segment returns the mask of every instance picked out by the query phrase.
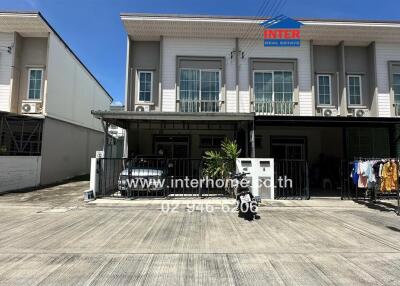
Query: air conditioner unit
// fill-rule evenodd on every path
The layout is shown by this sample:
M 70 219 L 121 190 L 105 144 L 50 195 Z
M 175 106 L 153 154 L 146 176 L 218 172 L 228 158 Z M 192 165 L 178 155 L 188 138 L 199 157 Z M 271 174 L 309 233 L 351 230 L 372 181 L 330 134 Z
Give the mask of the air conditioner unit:
M 327 117 L 334 117 L 338 115 L 337 109 L 333 108 L 323 108 L 322 111 L 322 116 Z
M 42 112 L 42 104 L 41 102 L 37 102 L 23 101 L 22 104 L 21 109 L 21 113 L 26 114 L 38 114 Z
M 369 110 L 367 109 L 353 109 L 352 114 L 353 117 L 364 117 L 368 116 Z
M 149 112 L 150 110 L 150 106 L 148 105 L 136 105 L 135 107 L 135 111 L 138 112 Z

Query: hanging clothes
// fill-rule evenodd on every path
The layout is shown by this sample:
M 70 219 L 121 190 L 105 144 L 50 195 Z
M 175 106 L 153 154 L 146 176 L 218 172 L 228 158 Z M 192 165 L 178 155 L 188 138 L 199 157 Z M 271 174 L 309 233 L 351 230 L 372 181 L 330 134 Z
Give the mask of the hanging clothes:
M 350 176 L 352 179 L 354 185 L 357 186 L 358 184 L 359 177 L 358 172 L 358 161 L 354 161 L 353 164 L 353 166 Z
M 358 164 L 358 172 L 357 170 L 358 178 L 358 188 L 367 188 L 368 186 L 368 177 L 366 173 L 366 172 L 368 168 L 368 162 L 366 161 L 360 161 Z
M 390 160 L 383 165 L 382 170 L 381 191 L 382 192 L 388 192 L 397 191 L 398 187 L 398 165 L 394 160 Z

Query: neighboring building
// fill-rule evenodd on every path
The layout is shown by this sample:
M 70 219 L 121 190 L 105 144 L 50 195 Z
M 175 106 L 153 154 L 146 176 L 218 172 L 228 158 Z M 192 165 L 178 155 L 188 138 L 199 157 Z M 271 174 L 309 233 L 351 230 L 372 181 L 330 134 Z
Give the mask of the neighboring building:
M 0 132 L 0 160 L 5 160 L 14 166 L 1 164 L 2 174 L 14 180 L 6 189 L 29 187 L 32 183 L 19 184 L 17 181 L 28 173 L 37 172 L 35 185 L 52 183 L 75 176 L 90 173 L 90 157 L 95 156 L 95 151 L 103 149 L 103 130 L 99 121 L 91 116 L 91 110 L 108 110 L 112 99 L 108 93 L 44 18 L 40 13 L 0 12 L 0 112 L 1 119 Z M 23 161 L 26 156 L 34 156 L 38 157 L 38 167 L 28 165 Z M 18 165 L 23 166 L 17 173 L 13 168 Z
M 382 157 L 397 156 L 400 92 L 400 22 L 323 20 L 301 20 L 301 47 L 264 47 L 262 20 L 239 17 L 189 16 L 170 15 L 124 14 L 120 16 L 128 34 L 126 74 L 126 112 L 94 112 L 95 116 L 127 129 L 126 156 L 134 154 L 156 154 L 160 148 L 170 157 L 179 158 L 189 157 L 199 158 L 205 150 L 218 147 L 223 137 L 236 138 L 245 156 L 308 161 L 310 167 L 319 165 L 319 171 L 324 173 L 337 172 L 342 160 L 358 157 Z

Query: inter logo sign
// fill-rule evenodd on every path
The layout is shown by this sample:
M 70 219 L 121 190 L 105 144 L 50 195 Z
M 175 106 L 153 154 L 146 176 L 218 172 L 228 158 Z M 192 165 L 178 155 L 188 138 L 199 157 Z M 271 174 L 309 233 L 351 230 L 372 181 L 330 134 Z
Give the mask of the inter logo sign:
M 264 47 L 300 47 L 301 40 L 300 28 L 304 25 L 300 22 L 282 15 L 271 19 L 259 24 L 265 28 L 264 33 Z

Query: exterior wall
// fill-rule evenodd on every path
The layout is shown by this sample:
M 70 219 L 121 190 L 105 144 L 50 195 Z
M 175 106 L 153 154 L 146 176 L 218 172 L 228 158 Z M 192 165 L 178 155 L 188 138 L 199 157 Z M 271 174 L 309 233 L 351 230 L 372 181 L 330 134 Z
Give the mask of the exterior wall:
M 40 182 L 41 158 L 40 156 L 0 156 L 0 193 L 13 190 L 17 190 L 27 188 L 38 186 Z
M 10 111 L 10 102 L 11 88 L 10 84 L 11 76 L 11 69 L 13 62 L 13 55 L 8 53 L 6 48 L 2 48 L 0 52 L 0 111 Z M 0 33 L 0 46 L 5 47 L 12 46 L 14 41 L 14 33 Z
M 224 57 L 226 62 L 225 70 L 226 84 L 225 104 L 227 112 L 236 112 L 236 96 L 235 73 L 235 59 L 230 57 L 231 53 L 235 48 L 235 39 L 191 39 L 164 37 L 162 56 L 163 69 L 162 74 L 163 100 L 163 111 L 176 111 L 176 60 L 177 56 L 187 56 Z M 313 112 L 311 86 L 310 45 L 308 41 L 303 41 L 301 48 L 286 48 L 284 55 L 281 48 L 264 48 L 262 41 L 255 43 L 239 39 L 239 49 L 245 51 L 245 59 L 239 58 L 239 112 L 250 112 L 250 85 L 249 58 L 265 58 L 288 59 L 296 59 L 298 63 L 299 105 L 300 115 L 312 115 Z
M 50 34 L 49 41 L 49 49 L 47 73 L 48 82 L 44 105 L 45 115 L 57 119 L 101 131 L 101 127 L 100 122 L 91 115 L 91 110 L 109 110 L 110 100 L 106 93 L 58 38 L 54 34 Z
M 342 132 L 341 128 L 337 128 L 331 127 L 332 128 L 310 127 L 298 127 L 294 128 L 286 127 L 260 127 L 262 126 L 256 128 L 256 136 L 262 136 L 261 140 L 262 140 L 261 148 L 256 148 L 256 157 L 261 158 L 268 158 L 271 156 L 270 149 L 270 142 L 271 136 L 280 136 L 284 137 L 289 136 L 305 137 L 307 142 L 306 159 L 311 163 L 316 162 L 321 154 L 338 158 L 342 158 Z
M 236 112 L 236 98 L 235 75 L 235 70 L 234 59 L 230 59 L 230 53 L 235 47 L 235 39 L 195 39 L 164 37 L 162 53 L 162 61 L 163 65 L 162 70 L 162 86 L 163 90 L 162 105 L 162 111 L 168 112 L 172 112 L 176 111 L 176 62 L 177 56 L 225 57 L 226 67 L 226 102 L 227 112 Z
M 257 41 L 257 42 L 245 40 L 241 40 L 239 43 L 240 50 L 244 49 L 245 55 L 248 56 L 239 60 L 239 88 L 240 108 L 240 112 L 250 112 L 250 100 L 249 87 L 251 79 L 249 73 L 249 64 L 248 57 L 265 58 L 290 59 L 297 59 L 298 80 L 299 92 L 298 98 L 299 106 L 299 114 L 305 116 L 313 114 L 313 104 L 311 88 L 311 75 L 310 52 L 310 43 L 307 41 L 301 41 L 301 47 L 295 48 L 266 47 L 265 48 L 262 41 Z
M 29 68 L 44 68 L 43 81 L 43 86 L 45 86 L 47 81 L 46 74 L 47 52 L 48 38 L 28 38 L 17 36 L 20 40 L 18 41 L 19 45 L 18 54 L 16 54 L 16 59 L 15 63 L 19 63 L 16 66 L 18 69 L 14 74 L 18 80 L 19 84 L 18 88 L 12 94 L 14 104 L 14 109 L 16 109 L 16 112 L 21 112 L 21 106 L 22 100 L 27 100 L 28 78 L 28 74 Z
M 377 96 L 378 113 L 380 117 L 390 117 L 392 114 L 392 108 L 391 104 L 393 100 L 390 91 L 389 68 L 389 61 L 400 61 L 400 44 L 396 44 L 377 42 L 376 45 L 376 63 L 377 75 L 378 97 Z
M 137 42 L 131 41 L 130 46 L 129 70 L 130 76 L 130 82 L 131 82 L 129 90 L 130 102 L 132 107 L 128 109 L 133 111 L 133 105 L 137 104 L 138 96 L 138 71 L 142 70 L 149 71 L 153 71 L 153 90 L 152 88 L 153 95 L 151 107 L 151 111 L 152 110 L 160 111 L 159 96 L 159 81 L 160 47 L 160 42 Z
M 101 150 L 103 147 L 104 134 L 100 132 L 91 129 L 61 121 L 49 118 L 45 118 L 44 122 L 42 138 L 42 162 L 40 183 L 43 185 L 61 181 L 73 177 L 90 173 L 90 158 L 94 157 L 96 150 Z
M 338 77 L 339 70 L 338 65 L 338 55 L 337 46 L 313 46 L 314 69 L 315 75 L 314 74 L 315 97 L 315 102 L 318 107 L 318 83 L 317 74 L 327 74 L 331 75 L 331 88 L 332 98 L 331 105 L 337 108 L 339 104 Z M 321 113 L 318 114 L 321 115 Z

